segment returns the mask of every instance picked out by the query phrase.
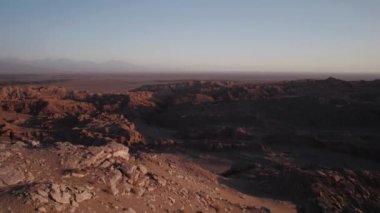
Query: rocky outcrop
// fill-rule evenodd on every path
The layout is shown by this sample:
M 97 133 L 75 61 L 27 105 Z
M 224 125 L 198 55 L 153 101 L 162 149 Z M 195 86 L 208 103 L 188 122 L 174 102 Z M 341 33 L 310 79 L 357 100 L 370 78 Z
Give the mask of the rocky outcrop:
M 71 186 L 64 184 L 51 183 L 43 184 L 42 183 L 33 185 L 24 192 L 24 196 L 26 196 L 26 199 L 33 202 L 35 206 L 39 206 L 37 210 L 43 208 L 44 209 L 52 209 L 56 211 L 62 211 L 68 208 L 76 208 L 80 203 L 93 198 L 95 194 L 92 187 L 88 186 Z
M 115 141 L 129 145 L 146 142 L 144 138 L 137 129 L 134 123 L 126 118 L 122 113 L 130 113 L 129 106 L 130 99 L 128 94 L 113 95 L 111 94 L 94 94 L 87 92 L 71 91 L 67 91 L 63 88 L 57 87 L 2 87 L 0 90 L 0 105 L 1 109 L 7 112 L 28 114 L 34 117 L 28 121 L 28 125 L 35 128 L 44 128 L 44 130 L 49 130 L 49 134 L 40 132 L 32 135 L 38 135 L 33 139 L 49 141 L 63 141 L 67 140 L 75 143 L 90 144 L 101 144 L 106 142 Z M 31 133 L 22 133 L 25 135 Z
M 23 162 L 14 163 L 16 158 L 20 158 L 21 154 L 17 149 L 13 150 L 6 149 L 6 144 L 0 144 L 0 158 L 0 189 L 3 187 L 12 187 L 19 184 L 25 184 L 30 183 L 34 181 L 34 177 L 27 165 Z M 19 142 L 14 145 L 20 146 L 27 146 L 23 143 Z
M 33 174 L 28 171 L 26 171 L 20 167 L 19 167 L 7 164 L 9 165 L 6 165 L 0 166 L 0 187 L 8 186 L 12 186 L 21 183 L 28 183 L 34 180 Z
M 84 170 L 93 168 L 104 167 L 113 164 L 117 162 L 126 162 L 129 158 L 128 147 L 118 143 L 112 142 L 104 146 L 95 146 L 87 147 L 80 145 L 73 145 L 67 142 L 57 142 L 57 148 L 61 157 L 61 163 L 64 169 L 69 170 Z
M 295 168 L 280 166 L 265 166 L 257 163 L 243 167 L 239 164 L 223 174 L 225 177 L 238 177 L 251 180 L 256 189 L 264 193 L 272 193 L 276 189 L 276 196 L 291 197 L 297 202 L 304 204 L 298 207 L 300 212 L 376 212 L 380 210 L 380 195 L 378 191 L 380 186 L 380 174 L 376 172 L 362 171 L 355 171 L 344 169 L 329 169 Z
M 99 143 L 103 143 L 111 141 L 117 141 L 124 144 L 130 146 L 134 144 L 143 143 L 146 141 L 139 131 L 137 131 L 135 124 L 131 122 L 126 118 L 122 115 L 101 113 L 100 115 L 94 116 L 87 118 L 81 118 L 81 122 L 86 123 L 81 127 L 76 127 L 71 130 L 79 135 L 82 141 L 86 141 L 89 143 L 96 141 L 99 141 Z
M 159 186 L 165 185 L 165 180 L 149 172 L 147 167 L 141 164 L 137 164 L 129 158 L 128 147 L 118 143 L 112 142 L 104 146 L 93 146 L 87 147 L 80 145 L 75 145 L 65 142 L 60 142 L 56 144 L 61 158 L 61 163 L 64 169 L 70 176 L 79 177 L 83 177 L 89 174 L 98 174 L 103 183 L 108 185 L 110 193 L 114 195 L 133 193 L 142 197 L 145 191 L 152 191 Z

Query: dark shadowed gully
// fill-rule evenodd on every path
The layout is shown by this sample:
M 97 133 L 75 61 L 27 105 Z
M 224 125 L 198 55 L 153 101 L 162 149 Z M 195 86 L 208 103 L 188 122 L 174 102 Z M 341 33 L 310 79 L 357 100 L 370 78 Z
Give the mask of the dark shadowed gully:
M 39 86 L 5 86 L 0 88 L 0 124 L 1 132 L 0 155 L 0 212 L 236 212 L 380 212 L 380 81 L 344 81 L 332 78 L 322 80 L 306 80 L 256 84 L 230 81 L 185 81 L 167 84 L 145 85 L 125 93 L 104 94 L 70 90 L 61 87 Z M 10 141 L 10 131 L 14 135 Z

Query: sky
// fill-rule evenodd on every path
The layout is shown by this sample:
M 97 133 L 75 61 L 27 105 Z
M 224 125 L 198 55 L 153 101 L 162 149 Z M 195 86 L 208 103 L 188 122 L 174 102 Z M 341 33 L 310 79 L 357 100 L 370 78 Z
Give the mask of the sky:
M 119 60 L 151 69 L 213 71 L 249 71 L 284 72 L 288 71 L 311 72 L 361 72 L 380 73 L 380 0 L 150 0 L 4 0 L 0 0 L 0 58 L 17 58 L 31 60 L 49 58 L 57 59 L 62 58 L 100 62 L 111 60 Z

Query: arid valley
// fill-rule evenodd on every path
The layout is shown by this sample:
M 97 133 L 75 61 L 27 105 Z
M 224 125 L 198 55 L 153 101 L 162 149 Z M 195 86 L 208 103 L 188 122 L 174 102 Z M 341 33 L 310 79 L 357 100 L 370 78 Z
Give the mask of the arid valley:
M 0 213 L 297 213 L 380 213 L 380 0 L 313 1 L 295 0 L 191 0 L 187 1 L 169 0 L 90 0 L 0 0 Z
M 2 133 L 0 147 L 0 212 L 250 212 L 380 212 L 380 131 L 380 80 L 345 81 L 330 77 L 319 80 L 307 79 L 281 81 L 274 79 L 269 81 L 249 79 L 245 81 L 241 79 L 223 80 L 214 76 L 207 78 L 168 78 L 164 76 L 151 80 L 147 77 L 116 77 L 112 80 L 101 78 L 66 77 L 16 76 L 9 75 L 2 78 L 0 93 L 0 124 Z

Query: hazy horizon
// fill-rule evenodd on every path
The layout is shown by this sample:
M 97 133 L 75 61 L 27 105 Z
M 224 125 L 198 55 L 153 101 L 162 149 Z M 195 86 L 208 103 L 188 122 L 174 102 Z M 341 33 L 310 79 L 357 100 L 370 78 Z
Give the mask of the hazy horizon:
M 88 69 L 128 71 L 160 71 L 165 70 L 173 72 L 262 72 L 351 73 L 380 74 L 380 1 L 374 1 L 301 1 L 297 0 L 281 1 L 214 1 L 137 1 L 49 1 L 45 0 L 25 1 L 16 1 L 2 0 L 0 10 L 0 34 L 0 58 L 4 61 L 18 59 L 25 65 L 30 66 L 41 65 L 49 67 L 57 66 L 57 70 L 64 69 L 73 69 L 80 64 Z

